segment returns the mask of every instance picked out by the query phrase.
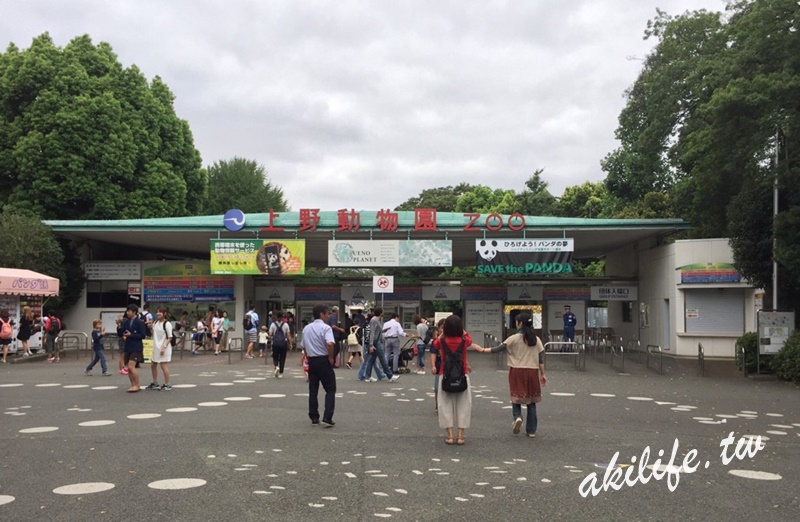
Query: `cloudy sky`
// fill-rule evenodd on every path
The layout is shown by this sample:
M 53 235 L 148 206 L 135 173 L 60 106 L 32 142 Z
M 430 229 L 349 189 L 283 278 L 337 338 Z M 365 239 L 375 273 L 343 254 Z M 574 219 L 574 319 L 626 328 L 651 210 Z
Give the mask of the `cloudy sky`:
M 282 187 L 292 208 L 371 209 L 394 207 L 425 189 L 464 182 L 520 191 L 533 171 L 541 167 L 552 192 L 559 196 L 565 187 L 605 178 L 598 162 L 617 145 L 614 136 L 618 115 L 624 104 L 623 91 L 633 83 L 654 40 L 642 40 L 647 20 L 653 18 L 657 6 L 673 15 L 696 9 L 725 10 L 723 0 L 518 0 L 448 1 L 155 0 L 0 0 L 0 44 L 27 48 L 33 38 L 47 30 L 60 47 L 77 35 L 89 34 L 95 42 L 108 41 L 125 67 L 136 63 L 148 78 L 160 75 L 176 95 L 176 112 L 189 122 L 204 165 L 238 156 L 264 164 L 272 182 Z

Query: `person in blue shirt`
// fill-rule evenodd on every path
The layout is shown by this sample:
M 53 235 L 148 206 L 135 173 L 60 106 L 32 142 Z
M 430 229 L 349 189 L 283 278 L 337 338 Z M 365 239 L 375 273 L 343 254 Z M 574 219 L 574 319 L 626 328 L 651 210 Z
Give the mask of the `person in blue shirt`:
M 564 305 L 563 324 L 564 322 L 563 335 L 564 341 L 574 342 L 575 336 L 575 328 L 577 323 L 577 319 L 574 313 L 572 313 L 570 305 Z
M 134 304 L 129 304 L 126 310 L 126 318 L 118 328 L 118 336 L 125 341 L 124 356 L 124 362 L 128 369 L 128 375 L 131 385 L 127 391 L 131 393 L 140 391 L 138 367 L 144 362 L 143 351 L 143 345 L 142 340 L 147 337 L 148 331 L 147 327 L 138 316 L 138 306 Z

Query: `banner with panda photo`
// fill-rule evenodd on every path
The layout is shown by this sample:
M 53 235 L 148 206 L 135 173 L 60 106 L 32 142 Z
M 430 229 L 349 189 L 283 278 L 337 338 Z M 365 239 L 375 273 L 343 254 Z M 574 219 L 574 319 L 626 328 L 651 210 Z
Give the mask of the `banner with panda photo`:
M 479 274 L 517 275 L 572 274 L 571 262 L 574 249 L 574 239 L 476 239 L 476 263 Z

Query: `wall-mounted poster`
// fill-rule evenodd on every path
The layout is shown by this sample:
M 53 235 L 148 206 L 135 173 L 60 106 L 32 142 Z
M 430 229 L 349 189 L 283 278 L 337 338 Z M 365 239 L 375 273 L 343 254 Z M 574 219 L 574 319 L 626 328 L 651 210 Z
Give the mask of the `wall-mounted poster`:
M 478 273 L 503 275 L 508 274 L 572 274 L 571 262 L 574 245 L 573 239 L 476 239 L 476 262 Z
M 301 275 L 305 273 L 305 267 L 306 249 L 305 240 L 284 239 L 278 240 L 247 240 L 231 239 L 229 240 L 211 240 L 211 273 L 216 274 L 257 275 L 284 276 L 289 275 Z
M 452 267 L 452 241 L 447 240 L 331 240 L 328 243 L 328 266 L 333 267 L 432 267 Z

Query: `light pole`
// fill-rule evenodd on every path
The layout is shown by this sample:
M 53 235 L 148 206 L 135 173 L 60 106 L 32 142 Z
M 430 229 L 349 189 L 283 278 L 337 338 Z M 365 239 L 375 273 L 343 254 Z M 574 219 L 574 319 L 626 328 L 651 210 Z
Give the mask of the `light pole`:
M 772 306 L 773 310 L 778 310 L 778 265 L 776 259 L 776 250 L 777 244 L 776 235 L 776 221 L 778 213 L 778 176 L 779 172 L 778 168 L 780 147 L 780 128 L 779 125 L 776 129 L 775 162 L 775 173 L 773 183 L 773 277 Z

